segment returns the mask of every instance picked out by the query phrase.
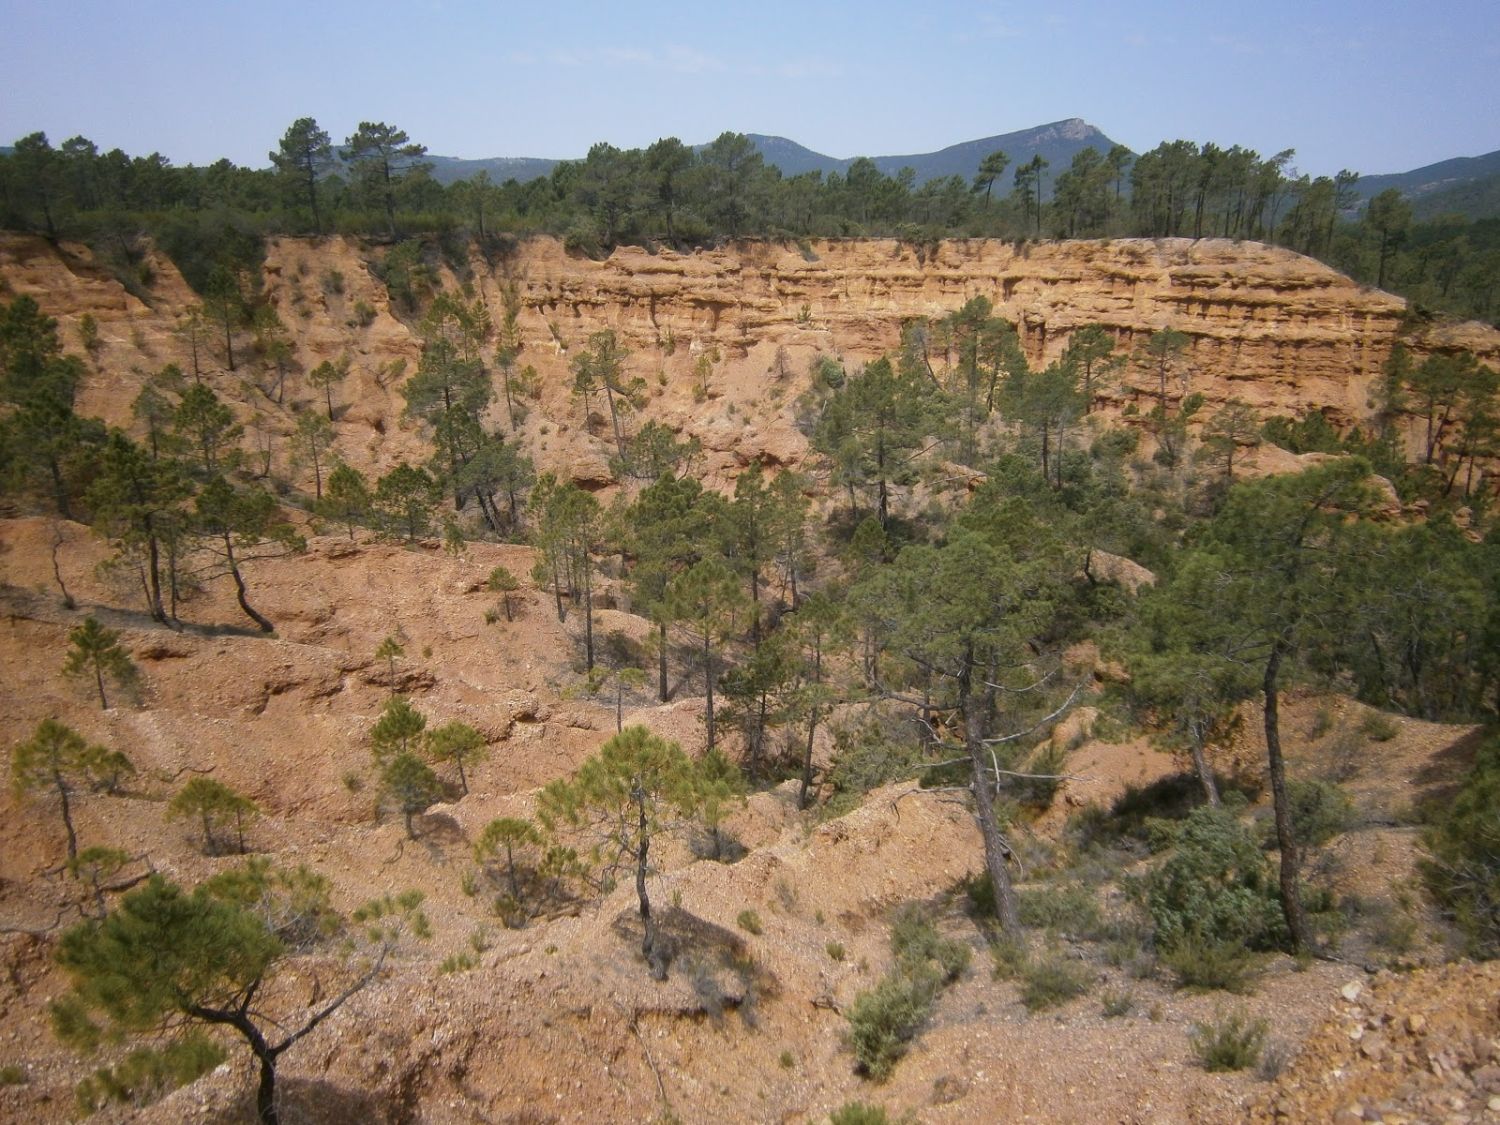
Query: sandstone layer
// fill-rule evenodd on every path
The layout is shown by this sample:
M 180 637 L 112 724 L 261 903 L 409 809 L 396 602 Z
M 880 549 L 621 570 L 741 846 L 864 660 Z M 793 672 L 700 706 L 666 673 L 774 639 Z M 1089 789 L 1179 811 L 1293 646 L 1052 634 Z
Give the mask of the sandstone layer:
M 520 297 L 521 364 L 535 367 L 542 385 L 520 434 L 539 463 L 597 487 L 611 484 L 607 423 L 584 416 L 570 393 L 569 363 L 593 332 L 613 328 L 629 352 L 628 373 L 646 378 L 649 400 L 641 415 L 698 438 L 705 448 L 704 476 L 724 480 L 752 459 L 796 466 L 807 451 L 791 410 L 812 358 L 828 353 L 854 366 L 898 347 L 905 324 L 947 315 L 979 295 L 1017 325 L 1033 366 L 1058 358 L 1076 327 L 1097 322 L 1116 338 L 1119 354 L 1134 356 L 1152 332 L 1169 327 L 1189 336 L 1190 348 L 1168 396 L 1202 393 L 1209 407 L 1240 398 L 1264 415 L 1320 412 L 1345 429 L 1370 417 L 1370 389 L 1396 342 L 1420 355 L 1464 347 L 1492 365 L 1500 362 L 1500 332 L 1479 324 L 1413 326 L 1402 299 L 1355 283 L 1324 265 L 1282 249 L 1224 240 L 1119 240 L 1012 244 L 978 239 L 920 246 L 892 240 L 740 244 L 690 253 L 621 248 L 601 262 L 569 253 L 555 240 L 535 237 L 498 256 L 471 255 L 462 280 L 445 266 L 433 268 L 433 288 L 470 286 L 499 322 L 507 285 Z M 401 420 L 400 386 L 421 355 L 413 316 L 398 313 L 373 268 L 386 251 L 341 239 L 313 240 L 272 239 L 261 279 L 294 344 L 287 400 L 245 392 L 248 379 L 267 386 L 247 333 L 237 333 L 238 368 L 231 374 L 220 341 L 210 332 L 202 363 L 268 446 L 290 433 L 290 411 L 319 397 L 299 379 L 324 359 L 350 359 L 350 377 L 339 390 L 339 453 L 356 466 L 379 471 L 426 456 L 428 444 Z M 0 235 L 0 298 L 31 294 L 60 322 L 65 341 L 76 351 L 80 318 L 92 315 L 100 334 L 80 408 L 124 424 L 139 381 L 167 362 L 191 364 L 186 342 L 173 327 L 196 299 L 168 260 L 151 254 L 152 286 L 142 301 L 104 270 L 85 248 Z M 1107 414 L 1149 409 L 1157 395 L 1156 374 L 1132 361 L 1102 396 Z M 712 361 L 705 402 L 695 369 L 705 354 Z

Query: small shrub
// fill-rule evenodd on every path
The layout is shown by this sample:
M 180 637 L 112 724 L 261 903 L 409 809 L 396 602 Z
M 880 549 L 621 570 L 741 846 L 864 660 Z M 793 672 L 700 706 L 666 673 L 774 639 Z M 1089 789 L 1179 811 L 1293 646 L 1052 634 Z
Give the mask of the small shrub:
M 1307 736 L 1309 740 L 1315 741 L 1320 739 L 1334 727 L 1334 717 L 1331 711 L 1326 707 L 1321 707 L 1315 714 L 1309 728 Z
M 1028 964 L 1028 955 L 1024 944 L 1006 934 L 1000 934 L 990 945 L 990 951 L 994 965 L 994 975 L 996 979 L 1013 979 L 1020 975 Z
M 1215 1072 L 1243 1070 L 1256 1064 L 1266 1040 L 1268 1025 L 1264 1019 L 1250 1019 L 1243 1010 L 1237 1010 L 1227 1015 L 1220 1014 L 1212 1023 L 1195 1023 L 1189 1037 L 1193 1052 L 1206 1071 Z
M 364 786 L 364 779 L 358 772 L 352 771 L 346 771 L 342 779 L 345 789 L 352 793 L 356 793 L 362 790 Z
M 795 1065 L 795 1057 L 790 1050 L 783 1050 L 778 1058 L 779 1065 L 784 1069 L 792 1069 Z
M 1367 753 L 1367 743 L 1358 731 L 1346 727 L 1340 730 L 1329 742 L 1325 750 L 1328 763 L 1326 774 L 1334 782 L 1343 782 L 1351 780 L 1359 774 Z
M 1103 1015 L 1107 1018 L 1120 1018 L 1129 1014 L 1134 1009 L 1135 999 L 1133 992 L 1128 989 L 1108 989 L 1101 995 L 1101 1006 Z
M 323 274 L 321 280 L 321 287 L 326 296 L 341 295 L 345 289 L 345 278 L 341 271 L 334 269 L 328 269 Z
M 1408 953 L 1417 946 L 1419 926 L 1416 919 L 1407 909 L 1399 908 L 1378 910 L 1370 920 L 1369 935 L 1370 941 L 1378 947 L 1398 955 Z
M 746 909 L 739 913 L 736 920 L 740 928 L 753 935 L 759 935 L 763 933 L 763 928 L 761 920 L 757 912 L 751 909 Z
M 1271 1040 L 1264 1043 L 1256 1070 L 1257 1077 L 1264 1081 L 1273 1081 L 1284 1072 L 1296 1053 L 1291 1046 L 1282 1040 Z
M 892 927 L 891 936 L 892 949 L 902 964 L 913 968 L 934 961 L 940 970 L 945 983 L 955 980 L 969 964 L 971 950 L 959 940 L 942 938 L 929 918 L 916 905 L 909 905 L 898 912 Z
M 472 953 L 465 951 L 451 955 L 443 960 L 439 967 L 439 973 L 444 975 L 469 971 L 478 966 L 478 958 Z
M 1354 806 L 1348 795 L 1334 783 L 1316 780 L 1292 780 L 1287 785 L 1294 834 L 1301 847 L 1320 847 L 1348 830 L 1353 825 L 1355 818 Z M 1268 821 L 1268 829 L 1274 830 Z
M 1087 939 L 1097 936 L 1101 926 L 1101 918 L 1097 900 L 1090 889 L 1080 884 L 1063 885 L 1021 890 L 1018 896 L 1018 910 L 1022 924 Z
M 25 1068 L 15 1064 L 8 1064 L 0 1067 L 0 1086 L 24 1085 L 28 1080 Z
M 1285 927 L 1275 881 L 1268 862 L 1245 827 L 1227 810 L 1203 806 L 1194 810 L 1184 823 L 1173 853 L 1147 878 L 1145 888 L 1146 907 L 1155 926 L 1158 947 L 1169 951 L 1190 938 L 1209 944 L 1229 943 L 1252 948 L 1273 948 L 1284 941 Z
M 1028 1011 L 1035 1012 L 1059 1005 L 1085 992 L 1092 982 L 1092 974 L 1083 966 L 1056 954 L 1030 962 L 1021 972 L 1021 1000 Z
M 1259 959 L 1243 946 L 1231 941 L 1212 941 L 1193 935 L 1180 941 L 1162 954 L 1162 960 L 1175 975 L 1179 986 L 1186 989 L 1205 991 L 1218 990 L 1240 994 L 1251 991 L 1254 976 L 1259 967 Z
M 829 941 L 825 946 L 825 951 L 830 959 L 836 962 L 841 962 L 845 959 L 846 953 L 845 947 L 842 943 L 835 941 Z
M 365 328 L 372 324 L 376 317 L 376 310 L 365 301 L 356 301 L 350 318 L 348 322 L 349 326 L 354 327 Z
M 84 313 L 80 318 L 77 329 L 81 345 L 88 354 L 92 356 L 96 354 L 102 346 L 98 324 L 92 314 Z
M 829 1120 L 829 1125 L 896 1125 L 883 1107 L 859 1102 L 849 1102 L 831 1114 Z
M 850 1029 L 850 1040 L 859 1070 L 877 1082 L 886 1079 L 929 1016 L 942 981 L 937 969 L 927 968 L 913 973 L 898 971 L 887 975 L 873 988 L 859 994 L 847 1012 Z
M 1396 721 L 1382 712 L 1372 710 L 1366 713 L 1361 725 L 1361 731 L 1373 742 L 1388 742 L 1398 735 L 1400 729 Z
M 1104 943 L 1102 953 L 1104 962 L 1113 967 L 1121 968 L 1134 979 L 1148 979 L 1155 973 L 1155 956 L 1150 944 L 1149 935 L 1133 927 L 1120 926 L 1115 928 Z

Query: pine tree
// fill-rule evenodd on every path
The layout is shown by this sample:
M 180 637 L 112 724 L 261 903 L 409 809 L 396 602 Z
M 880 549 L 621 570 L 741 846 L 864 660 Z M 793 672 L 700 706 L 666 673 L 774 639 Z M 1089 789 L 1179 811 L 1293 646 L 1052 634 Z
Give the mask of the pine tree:
M 138 677 L 138 671 L 128 653 L 119 642 L 119 634 L 102 626 L 92 615 L 69 633 L 70 649 L 63 665 L 64 674 L 74 677 L 87 677 L 92 679 L 97 690 L 102 710 L 109 706 L 105 691 L 105 678 L 109 677 L 121 688 L 133 685 Z
M 618 870 L 633 869 L 643 936 L 642 950 L 652 976 L 660 981 L 667 976 L 667 953 L 660 945 L 647 887 L 650 846 L 656 837 L 673 826 L 675 817 L 688 817 L 694 806 L 693 766 L 678 744 L 652 734 L 643 727 L 631 726 L 605 743 L 598 753 L 583 763 L 571 778 L 554 780 L 544 788 L 538 802 L 538 816 L 549 832 L 573 830 L 592 840 L 589 861 L 602 882 L 611 882 Z
M 66 833 L 68 857 L 70 861 L 78 857 L 77 835 L 72 816 L 72 797 L 77 790 L 98 780 L 100 768 L 106 768 L 119 752 L 112 752 L 103 747 L 89 744 L 75 731 L 54 719 L 46 719 L 39 724 L 31 739 L 14 747 L 11 754 L 11 784 L 18 794 L 55 793 L 59 800 L 61 815 Z
M 388 699 L 380 717 L 371 730 L 372 751 L 377 763 L 384 766 L 397 754 L 415 754 L 427 720 L 404 696 L 394 695 Z
M 469 792 L 465 770 L 465 766 L 482 760 L 489 754 L 489 747 L 480 731 L 468 724 L 455 720 L 428 731 L 426 737 L 427 754 L 437 763 L 452 762 L 457 768 L 461 789 L 465 796 Z
M 242 854 L 245 850 L 244 825 L 260 813 L 255 803 L 228 786 L 211 778 L 201 776 L 190 779 L 168 804 L 166 814 L 168 819 L 195 819 L 201 827 L 203 852 L 208 855 L 220 855 L 229 849 L 222 835 L 232 823 L 235 832 L 234 851 Z
M 71 979 L 72 989 L 50 1008 L 54 1030 L 65 1042 L 88 1051 L 120 1034 L 150 1036 L 181 1034 L 195 1024 L 226 1027 L 242 1037 L 258 1062 L 257 1113 L 261 1125 L 278 1125 L 277 1065 L 282 1055 L 379 976 L 389 955 L 407 935 L 423 938 L 431 933 L 416 891 L 371 902 L 354 913 L 362 938 L 347 966 L 344 986 L 328 1001 L 288 1012 L 289 990 L 267 987 L 291 950 L 253 905 L 218 896 L 211 881 L 190 893 L 157 874 L 144 886 L 126 895 L 115 910 L 101 920 L 87 920 L 63 934 L 56 959 Z
M 442 788 L 433 770 L 412 753 L 401 750 L 388 760 L 382 768 L 380 777 L 382 792 L 403 816 L 406 833 L 409 839 L 416 839 L 413 816 L 424 811 L 442 795 Z

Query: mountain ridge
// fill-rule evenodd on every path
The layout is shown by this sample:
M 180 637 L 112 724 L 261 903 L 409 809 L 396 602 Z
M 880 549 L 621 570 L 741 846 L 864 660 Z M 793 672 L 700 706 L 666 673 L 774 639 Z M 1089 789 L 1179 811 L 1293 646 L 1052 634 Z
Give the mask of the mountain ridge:
M 998 149 L 1008 154 L 1011 169 L 1039 155 L 1046 161 L 1053 176 L 1067 166 L 1078 151 L 1091 146 L 1106 154 L 1117 142 L 1084 120 L 1076 116 L 1021 130 L 956 143 L 930 153 L 836 157 L 816 151 L 780 135 L 745 133 L 767 164 L 777 167 L 786 178 L 812 171 L 845 175 L 858 159 L 869 159 L 884 175 L 894 175 L 906 167 L 914 169 L 917 184 L 953 175 L 971 180 L 984 156 Z M 430 154 L 426 159 L 434 164 L 433 177 L 445 185 L 486 172 L 495 183 L 514 178 L 522 182 L 548 175 L 561 159 L 518 157 L 467 159 Z M 707 142 L 691 146 L 700 151 Z

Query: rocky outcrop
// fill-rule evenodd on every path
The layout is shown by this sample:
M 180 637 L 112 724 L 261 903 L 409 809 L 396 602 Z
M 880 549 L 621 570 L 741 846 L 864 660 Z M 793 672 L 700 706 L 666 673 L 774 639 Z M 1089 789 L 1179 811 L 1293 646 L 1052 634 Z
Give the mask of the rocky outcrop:
M 1265 414 L 1300 414 L 1315 408 L 1343 427 L 1368 417 L 1370 386 L 1398 340 L 1418 353 L 1462 347 L 1500 363 L 1500 333 L 1476 323 L 1410 330 L 1404 300 L 1358 284 L 1316 261 L 1277 248 L 1223 240 L 1121 240 L 1024 243 L 966 239 L 919 245 L 892 240 L 745 243 L 689 253 L 622 247 L 601 262 L 570 254 L 555 240 L 537 237 L 496 258 L 472 255 L 465 280 L 499 320 L 507 285 L 520 295 L 521 364 L 535 368 L 541 384 L 521 432 L 540 464 L 582 474 L 590 488 L 609 484 L 609 426 L 591 425 L 570 395 L 570 360 L 593 332 L 613 328 L 629 352 L 629 370 L 647 380 L 646 416 L 700 439 L 706 478 L 725 480 L 751 461 L 794 466 L 807 450 L 792 410 L 814 356 L 833 353 L 853 365 L 898 347 L 903 326 L 916 319 L 942 317 L 979 295 L 1018 325 L 1033 364 L 1055 360 L 1080 325 L 1100 323 L 1129 356 L 1155 331 L 1170 327 L 1189 337 L 1188 351 L 1168 394 L 1202 393 L 1209 406 L 1238 397 Z M 340 453 L 354 464 L 373 469 L 425 456 L 426 442 L 402 423 L 400 385 L 420 357 L 413 326 L 394 309 L 371 264 L 384 253 L 343 239 L 270 241 L 262 281 L 296 345 L 291 399 L 311 402 L 315 396 L 298 378 L 323 360 L 348 356 L 352 374 L 341 389 Z M 152 304 L 136 299 L 80 246 L 54 247 L 36 238 L 0 235 L 0 295 L 30 293 L 60 322 L 71 345 L 84 312 L 95 318 L 101 334 L 82 408 L 123 424 L 142 373 L 186 357 L 173 325 L 194 299 L 170 263 L 153 256 Z M 1101 397 L 1106 413 L 1149 408 L 1158 392 L 1154 371 L 1129 363 Z M 264 399 L 245 409 L 276 437 L 291 429 L 284 405 Z M 246 337 L 240 377 L 254 384 L 256 365 Z M 456 287 L 460 280 L 441 266 L 435 283 Z

